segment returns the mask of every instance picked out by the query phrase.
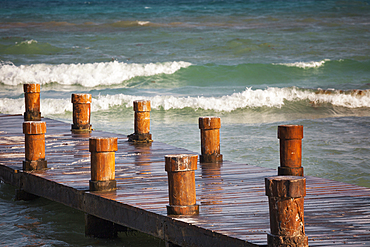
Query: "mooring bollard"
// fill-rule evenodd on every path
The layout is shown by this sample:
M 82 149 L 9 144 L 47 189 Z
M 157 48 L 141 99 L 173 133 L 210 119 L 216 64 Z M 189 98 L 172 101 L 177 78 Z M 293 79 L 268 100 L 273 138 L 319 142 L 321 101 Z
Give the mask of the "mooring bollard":
M 89 140 L 89 150 L 91 153 L 91 180 L 89 181 L 89 185 L 90 191 L 110 191 L 116 189 L 115 170 L 115 153 L 118 149 L 117 144 L 117 138 L 115 137 L 110 138 L 96 137 L 90 137 Z
M 169 205 L 167 205 L 167 215 L 190 215 L 199 214 L 199 205 L 196 205 L 195 173 L 194 171 L 197 169 L 197 155 L 183 154 L 177 155 L 165 155 L 165 169 L 168 174 L 169 200 Z
M 90 116 L 91 112 L 91 98 L 92 100 L 91 94 L 72 94 L 71 100 L 73 104 L 73 123 L 71 131 L 75 133 L 84 132 L 91 132 Z
M 45 159 L 45 143 L 46 123 L 39 121 L 27 121 L 23 123 L 23 132 L 25 135 L 25 161 L 23 161 L 23 171 L 39 170 L 47 168 L 47 162 Z
M 303 125 L 282 125 L 278 127 L 278 137 L 280 140 L 280 167 L 278 167 L 278 175 L 303 176 L 304 174 L 302 166 L 301 168 L 302 153 Z
M 269 198 L 270 226 L 271 234 L 267 233 L 268 242 L 268 246 L 273 247 L 280 247 L 284 246 L 297 247 L 303 247 L 308 246 L 308 239 L 305 235 L 304 222 L 304 197 L 306 194 L 306 179 L 299 176 L 278 176 L 272 177 L 265 178 L 265 186 L 266 194 Z
M 134 129 L 134 133 L 128 136 L 130 142 L 152 142 L 152 136 L 150 133 L 150 116 L 151 106 L 150 101 L 146 100 L 138 100 L 133 102 L 133 108 L 135 112 Z
M 209 117 L 199 117 L 199 128 L 201 131 L 201 148 L 200 163 L 215 163 L 222 162 L 222 156 L 220 153 L 220 137 L 221 119 L 218 117 Z
M 41 121 L 40 102 L 40 84 L 25 84 L 23 85 L 24 89 L 25 101 L 25 105 L 24 120 L 27 121 Z

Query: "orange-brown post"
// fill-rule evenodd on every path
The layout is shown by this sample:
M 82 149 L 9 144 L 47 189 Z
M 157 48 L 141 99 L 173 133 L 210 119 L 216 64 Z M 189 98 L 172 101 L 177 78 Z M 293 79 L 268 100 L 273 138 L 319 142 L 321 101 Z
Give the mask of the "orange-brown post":
M 90 116 L 91 112 L 91 94 L 72 94 L 71 100 L 73 104 L 73 119 L 72 132 L 76 133 L 81 132 L 91 132 Z
M 89 150 L 91 153 L 91 179 L 89 182 L 89 187 L 91 191 L 110 191 L 116 189 L 115 170 L 115 153 L 118 149 L 117 144 L 117 138 L 115 137 L 108 138 L 100 137 L 90 137 L 89 140 Z
M 199 117 L 199 128 L 201 132 L 201 148 L 200 163 L 215 163 L 222 162 L 222 156 L 220 153 L 220 137 L 221 119 L 218 117 L 209 117 Z
M 39 121 L 27 121 L 23 123 L 23 132 L 25 135 L 25 161 L 23 161 L 23 170 L 28 171 L 35 170 L 39 170 L 47 168 L 47 162 L 45 159 L 45 143 L 46 123 Z
M 305 235 L 304 222 L 304 197 L 306 194 L 306 179 L 299 176 L 278 176 L 274 177 L 265 178 L 265 184 L 266 194 L 269 198 L 270 226 L 271 233 L 267 233 L 268 242 L 268 246 L 273 247 L 304 247 L 308 246 L 308 239 Z
M 278 137 L 280 140 L 280 167 L 278 167 L 278 175 L 303 176 L 304 174 L 302 166 L 301 168 L 302 153 L 303 125 L 282 125 L 278 127 Z
M 183 154 L 177 155 L 165 155 L 165 169 L 168 174 L 169 198 L 169 205 L 167 205 L 167 215 L 192 215 L 199 214 L 199 205 L 196 205 L 195 173 L 194 171 L 197 169 L 197 155 Z
M 40 102 L 40 84 L 24 84 L 23 87 L 24 87 L 25 103 L 25 107 L 24 120 L 27 121 L 41 121 Z
M 133 102 L 133 108 L 135 112 L 134 129 L 134 133 L 128 136 L 130 142 L 151 142 L 152 140 L 152 136 L 150 133 L 150 116 L 151 106 L 150 101 L 146 100 L 138 100 Z

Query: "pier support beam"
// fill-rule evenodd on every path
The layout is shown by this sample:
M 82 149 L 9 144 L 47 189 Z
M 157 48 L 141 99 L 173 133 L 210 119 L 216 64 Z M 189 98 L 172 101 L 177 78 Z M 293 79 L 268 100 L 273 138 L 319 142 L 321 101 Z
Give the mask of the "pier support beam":
M 91 132 L 90 116 L 91 112 L 91 94 L 72 94 L 71 100 L 73 104 L 73 124 L 71 130 L 73 133 L 90 132 Z
M 300 176 L 304 176 L 303 167 L 301 167 L 302 153 L 303 125 L 282 125 L 278 127 L 278 137 L 280 140 L 280 167 L 278 167 L 278 175 Z
M 46 123 L 39 121 L 27 121 L 23 123 L 23 132 L 25 135 L 25 161 L 23 161 L 23 170 L 26 171 L 37 170 L 41 170 L 47 168 L 47 162 L 45 159 L 45 143 Z
M 145 143 L 152 142 L 152 136 L 150 133 L 150 116 L 151 106 L 150 101 L 144 100 L 133 101 L 133 107 L 135 112 L 134 129 L 134 133 L 128 136 L 130 142 L 143 142 Z
M 40 102 L 40 84 L 25 84 L 23 85 L 24 89 L 25 101 L 25 105 L 24 120 L 27 121 L 41 121 Z
M 38 196 L 27 192 L 22 189 L 16 189 L 15 192 L 15 196 L 14 200 L 17 201 L 21 200 L 26 201 L 30 201 L 36 199 L 37 199 L 40 197 Z
M 217 163 L 222 162 L 222 156 L 220 153 L 220 137 L 221 119 L 218 117 L 209 117 L 199 117 L 199 128 L 201 132 L 201 148 L 200 163 Z
M 197 169 L 197 155 L 183 154 L 177 155 L 165 155 L 165 169 L 168 174 L 169 200 L 169 205 L 167 205 L 167 215 L 192 215 L 199 214 L 199 205 L 196 205 L 195 173 L 194 171 Z
M 171 242 L 166 241 L 168 242 L 165 243 L 165 247 L 180 247 L 180 246 L 175 244 Z
M 91 179 L 89 182 L 89 187 L 90 191 L 109 191 L 116 190 L 115 169 L 115 153 L 118 149 L 117 144 L 117 138 L 115 137 L 110 138 L 96 137 L 90 137 L 89 140 L 89 150 L 91 153 Z
M 116 238 L 118 234 L 116 227 L 116 225 L 112 222 L 99 218 L 89 214 L 85 214 L 85 236 L 100 238 Z
M 265 186 L 266 194 L 269 198 L 270 226 L 271 233 L 267 234 L 268 242 L 268 246 L 273 247 L 304 247 L 308 246 L 308 239 L 305 235 L 304 224 L 304 197 L 306 194 L 306 179 L 298 176 L 277 176 L 275 177 L 271 177 L 265 178 Z

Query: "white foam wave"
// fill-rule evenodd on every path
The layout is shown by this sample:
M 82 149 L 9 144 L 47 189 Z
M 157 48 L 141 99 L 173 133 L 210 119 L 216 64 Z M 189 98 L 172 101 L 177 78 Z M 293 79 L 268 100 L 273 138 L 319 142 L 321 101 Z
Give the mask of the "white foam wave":
M 17 45 L 26 44 L 39 43 L 35 40 L 31 39 L 32 40 L 26 40 L 19 43 L 17 42 L 14 43 Z
M 148 21 L 138 21 L 138 24 L 141 25 L 145 25 L 151 23 Z
M 70 99 L 53 99 L 50 98 L 46 99 L 42 99 L 40 105 L 40 111 L 42 112 L 42 116 L 45 116 L 55 114 L 59 114 L 63 113 L 67 111 L 71 112 L 72 110 L 72 105 Z M 11 114 L 23 114 L 25 110 L 25 106 L 24 99 L 22 98 L 15 99 L 9 98 L 0 98 L 0 113 Z
M 181 109 L 187 107 L 199 109 L 230 112 L 238 109 L 264 107 L 274 107 L 281 108 L 287 102 L 291 102 L 304 100 L 308 100 L 311 105 L 315 105 L 327 103 L 337 106 L 351 108 L 370 107 L 370 91 L 363 91 L 362 95 L 355 94 L 334 92 L 330 95 L 326 94 L 318 94 L 309 90 L 301 90 L 297 88 L 268 88 L 264 90 L 259 89 L 255 90 L 248 88 L 245 91 L 220 97 L 185 97 L 163 96 L 157 96 L 150 98 L 152 106 L 155 109 L 163 108 L 164 110 L 175 109 Z
M 268 107 L 275 107 L 280 108 L 289 102 L 308 100 L 311 105 L 327 103 L 337 106 L 351 108 L 370 107 L 370 91 L 362 91 L 361 95 L 354 93 L 334 91 L 330 94 L 323 94 L 315 92 L 311 90 L 304 90 L 296 88 L 272 88 L 252 90 L 252 88 L 247 88 L 245 91 L 219 97 L 186 97 L 164 96 L 145 97 L 141 96 L 135 96 L 120 94 L 115 95 L 99 96 L 94 102 L 95 105 L 93 111 L 102 110 L 106 110 L 113 106 L 117 106 L 132 107 L 133 100 L 140 100 L 144 99 L 151 100 L 151 105 L 153 109 L 164 109 L 164 110 L 188 108 L 230 112 L 239 109 L 247 108 Z
M 239 109 L 265 107 L 272 107 L 281 108 L 288 102 L 302 101 L 307 100 L 310 106 L 316 106 L 322 104 L 330 104 L 343 107 L 350 108 L 370 107 L 370 90 L 342 92 L 338 90 L 329 91 L 322 91 L 304 90 L 296 88 L 272 88 L 251 90 L 253 89 L 248 87 L 245 91 L 219 97 L 189 97 L 159 96 L 149 97 L 120 94 L 112 95 L 100 95 L 93 98 L 91 107 L 92 112 L 96 112 L 102 110 L 108 110 L 115 106 L 121 106 L 127 108 L 132 108 L 133 101 L 146 99 L 151 101 L 152 109 L 164 109 L 164 110 L 189 108 L 198 109 L 229 112 Z M 72 105 L 69 99 L 49 99 L 41 99 L 41 111 L 44 116 L 55 114 L 62 114 L 67 111 L 72 112 Z M 24 98 L 15 99 L 3 98 L 0 101 L 0 113 L 18 114 L 24 112 Z
M 105 85 L 120 84 L 125 81 L 138 76 L 150 76 L 158 74 L 172 74 L 182 68 L 185 68 L 191 65 L 191 63 L 181 61 L 179 62 L 152 63 L 148 64 L 129 64 L 116 61 L 111 62 L 82 64 L 61 64 L 57 65 L 43 64 L 24 65 L 16 66 L 12 64 L 0 63 L 0 82 L 9 85 L 15 85 L 27 83 L 34 83 L 45 84 L 55 82 L 66 85 L 79 84 L 86 87 L 93 87 L 101 85 Z
M 330 59 L 323 59 L 325 60 L 317 61 L 304 62 L 286 63 L 278 63 L 273 65 L 282 65 L 290 67 L 296 67 L 305 69 L 308 68 L 317 68 L 322 66 L 326 63 L 324 62 L 330 61 Z

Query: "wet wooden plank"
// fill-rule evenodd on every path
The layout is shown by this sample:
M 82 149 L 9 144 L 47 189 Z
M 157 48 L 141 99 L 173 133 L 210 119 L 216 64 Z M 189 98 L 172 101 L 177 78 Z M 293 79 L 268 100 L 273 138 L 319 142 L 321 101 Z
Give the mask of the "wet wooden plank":
M 99 215 L 99 205 L 89 209 L 82 202 L 95 203 L 99 201 L 108 207 L 123 209 L 122 219 L 111 219 L 117 223 L 140 229 L 159 237 L 176 241 L 175 230 L 184 226 L 193 236 L 186 241 L 201 241 L 194 238 L 215 239 L 225 235 L 224 243 L 261 245 L 266 245 L 266 234 L 269 230 L 268 203 L 264 188 L 264 178 L 276 174 L 276 170 L 225 161 L 222 165 L 207 165 L 199 164 L 196 173 L 197 202 L 200 206 L 200 215 L 191 217 L 179 217 L 175 219 L 166 216 L 166 206 L 168 202 L 167 174 L 164 169 L 164 155 L 192 152 L 155 141 L 150 145 L 135 145 L 128 143 L 126 136 L 103 132 L 94 131 L 89 135 L 76 135 L 70 133 L 70 124 L 48 119 L 42 119 L 47 123 L 46 146 L 46 158 L 48 162 L 48 170 L 31 174 L 27 179 L 41 178 L 48 184 L 60 191 L 66 191 L 77 201 L 72 206 L 108 220 L 110 215 Z M 370 188 L 366 188 L 334 181 L 307 176 L 307 195 L 305 199 L 305 212 L 306 234 L 309 238 L 309 246 L 343 246 L 348 244 L 362 246 L 370 245 Z M 116 154 L 116 177 L 118 189 L 115 193 L 87 193 L 90 174 L 90 154 L 88 150 L 88 136 L 118 137 L 118 150 Z M 17 175 L 10 175 L 11 171 L 20 170 L 24 159 L 24 141 L 21 127 L 24 116 L 0 115 L 0 174 L 14 180 Z M 152 222 L 152 228 L 146 228 L 128 220 L 128 216 L 123 213 L 127 211 L 136 217 L 143 217 L 145 221 Z M 160 221 L 164 229 L 151 229 Z M 242 242 L 232 242 L 237 238 Z

